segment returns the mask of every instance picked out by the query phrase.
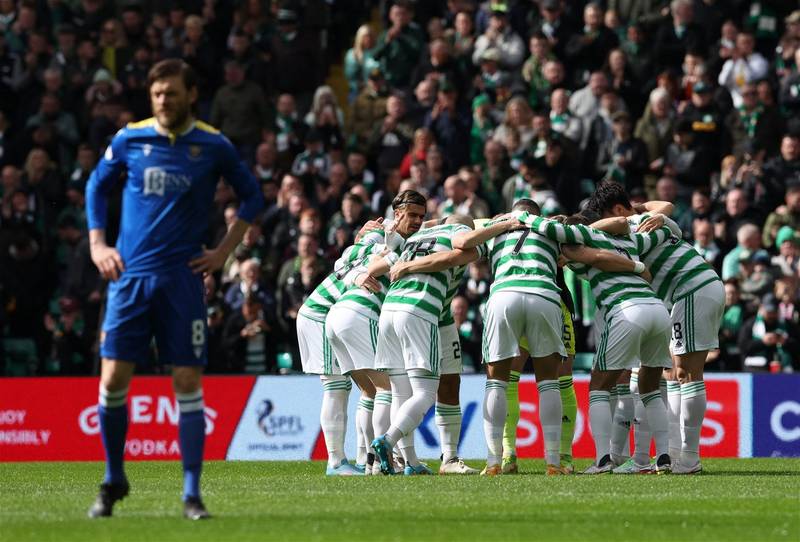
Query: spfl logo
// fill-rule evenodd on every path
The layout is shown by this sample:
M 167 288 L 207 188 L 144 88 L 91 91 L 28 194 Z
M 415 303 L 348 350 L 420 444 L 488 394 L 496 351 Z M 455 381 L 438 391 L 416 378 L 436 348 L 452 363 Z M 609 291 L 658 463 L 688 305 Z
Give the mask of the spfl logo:
M 262 432 L 269 437 L 284 436 L 292 436 L 303 432 L 304 428 L 300 417 L 293 415 L 274 415 L 275 408 L 273 402 L 268 399 L 264 399 L 257 408 L 258 425 Z

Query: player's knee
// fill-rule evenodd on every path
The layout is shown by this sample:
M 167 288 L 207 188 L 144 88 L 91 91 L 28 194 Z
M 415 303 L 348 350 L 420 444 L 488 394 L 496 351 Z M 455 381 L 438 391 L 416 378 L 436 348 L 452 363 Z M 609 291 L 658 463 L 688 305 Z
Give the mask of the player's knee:
M 102 364 L 101 373 L 101 387 L 109 392 L 115 392 L 125 390 L 129 387 L 133 372 L 133 364 L 104 359 Z
M 200 367 L 175 367 L 173 370 L 173 388 L 176 393 L 185 394 L 193 393 L 201 388 L 202 371 Z
M 459 400 L 460 380 L 460 376 L 456 374 L 450 375 L 442 375 L 437 392 L 437 400 L 442 403 L 449 404 L 458 404 Z

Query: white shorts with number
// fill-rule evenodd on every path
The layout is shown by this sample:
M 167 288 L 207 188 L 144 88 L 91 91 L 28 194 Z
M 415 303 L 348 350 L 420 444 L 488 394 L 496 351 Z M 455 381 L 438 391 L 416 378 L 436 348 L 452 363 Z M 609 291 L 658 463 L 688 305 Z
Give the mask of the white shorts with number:
M 353 370 L 366 369 L 373 369 L 378 335 L 378 322 L 371 319 L 351 309 L 334 305 L 331 309 L 326 320 L 325 329 L 327 338 L 332 348 L 339 365 L 342 374 L 347 374 Z
M 672 332 L 671 334 L 670 349 L 673 355 L 681 355 L 693 352 L 701 352 L 719 348 L 718 335 L 725 307 L 725 291 L 722 282 L 714 281 L 687 295 L 676 301 L 671 311 Z
M 644 302 L 613 309 L 607 316 L 598 341 L 597 350 L 593 364 L 593 369 L 603 371 L 631 369 L 639 366 L 639 359 L 642 366 L 671 368 L 672 364 L 669 350 L 670 324 L 669 314 L 661 301 Z
M 408 312 L 383 310 L 380 315 L 378 342 L 375 363 L 375 369 L 424 369 L 436 375 L 440 374 L 440 365 L 441 357 L 438 325 Z
M 330 375 L 342 375 L 332 349 L 326 337 L 325 324 L 299 314 L 296 321 L 296 325 L 301 361 L 303 372 L 307 374 Z
M 563 338 L 563 325 L 562 310 L 559 304 L 535 294 L 501 290 L 490 295 L 487 305 L 482 344 L 484 363 L 493 363 L 519 355 L 519 341 L 522 336 L 527 338 L 530 356 L 537 358 L 544 357 L 556 353 L 566 356 Z
M 442 358 L 440 366 L 440 374 L 460 374 L 462 371 L 462 361 L 460 340 L 457 327 L 454 323 L 439 327 L 439 336 Z

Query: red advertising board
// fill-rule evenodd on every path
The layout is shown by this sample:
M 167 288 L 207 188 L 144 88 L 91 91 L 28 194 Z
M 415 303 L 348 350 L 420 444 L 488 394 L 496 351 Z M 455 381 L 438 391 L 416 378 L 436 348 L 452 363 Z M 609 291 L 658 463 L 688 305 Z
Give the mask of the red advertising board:
M 707 411 L 701 435 L 701 448 L 700 452 L 703 457 L 737 457 L 739 453 L 740 435 L 740 382 L 734 379 L 726 380 L 706 380 L 708 403 Z M 538 404 L 538 391 L 534 381 L 521 381 L 520 386 L 521 416 L 518 432 L 517 453 L 519 457 L 543 458 L 543 441 L 537 408 Z M 588 398 L 589 390 L 588 381 L 578 381 L 575 385 L 579 411 L 573 448 L 574 457 L 594 457 L 595 449 L 588 423 Z
M 97 412 L 98 380 L 90 378 L 17 378 L 0 380 L 0 461 L 101 460 L 103 456 Z M 176 459 L 180 457 L 177 435 L 178 410 L 172 390 L 171 379 L 163 377 L 136 377 L 132 382 L 128 396 L 129 424 L 126 446 L 126 459 Z M 224 459 L 243 410 L 255 381 L 255 377 L 206 377 L 204 381 L 206 432 L 205 459 Z

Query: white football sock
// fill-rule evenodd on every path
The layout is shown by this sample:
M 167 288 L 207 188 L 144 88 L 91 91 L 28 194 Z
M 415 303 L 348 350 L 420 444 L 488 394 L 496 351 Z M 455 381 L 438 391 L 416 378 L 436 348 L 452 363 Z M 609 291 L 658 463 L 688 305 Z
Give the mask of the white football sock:
M 437 402 L 435 406 L 435 422 L 439 432 L 442 455 L 442 462 L 445 463 L 456 457 L 459 443 L 462 418 L 460 404 L 453 405 Z
M 589 423 L 596 450 L 596 464 L 598 464 L 602 458 L 610 453 L 610 437 L 612 422 L 611 408 L 609 403 L 610 397 L 610 392 L 601 390 L 589 391 Z
M 562 407 L 560 390 L 558 380 L 544 380 L 537 383 L 539 398 L 539 415 L 543 433 L 546 463 L 550 465 L 560 465 L 560 452 L 562 420 Z
M 645 407 L 648 422 L 656 447 L 656 457 L 669 452 L 669 443 L 667 413 L 663 402 L 661 398 L 659 389 L 651 392 L 640 395 L 641 400 Z
M 320 418 L 320 422 L 329 456 L 328 461 L 330 467 L 338 467 L 345 458 L 344 443 L 346 431 L 347 409 L 349 394 L 349 378 L 342 376 L 335 376 L 322 376 L 321 380 L 323 384 L 323 397 Z
M 390 442 L 400 442 L 400 448 L 408 465 L 415 466 L 419 464 L 413 446 L 410 450 L 402 445 L 402 440 L 410 437 L 413 444 L 414 430 L 419 426 L 427 412 L 435 403 L 440 378 L 426 370 L 418 369 L 412 369 L 407 372 L 412 390 L 412 396 L 404 403 L 393 418 L 392 425 L 386 435 Z
M 388 430 L 391 424 L 391 417 L 392 395 L 391 391 L 377 391 L 375 396 L 374 409 L 372 417 L 373 431 L 373 435 L 376 437 L 384 435 Z
M 625 456 L 630 456 L 630 428 L 634 413 L 634 409 L 633 398 L 630 392 L 629 384 L 619 384 L 616 386 L 617 394 L 617 406 L 614 412 L 613 419 L 610 446 L 611 454 L 619 458 Z
M 374 408 L 374 400 L 367 397 L 361 397 L 356 414 L 356 424 L 359 436 L 356 463 L 360 465 L 366 464 L 367 458 L 367 450 L 373 439 L 373 424 L 372 419 Z
M 671 458 L 679 458 L 682 446 L 681 425 L 681 385 L 676 381 L 667 381 L 668 418 L 669 444 L 668 449 Z
M 391 419 L 392 424 L 396 424 L 397 414 L 401 407 L 412 395 L 412 390 L 408 374 L 403 370 L 393 370 L 390 374 L 390 380 L 392 392 Z M 393 440 L 389 439 L 392 446 L 397 445 L 405 458 L 406 452 L 416 457 L 414 449 L 414 434 Z
M 685 466 L 694 466 L 699 460 L 699 444 L 702 425 L 706 410 L 707 400 L 706 390 L 704 380 L 681 384 L 681 422 L 683 438 L 680 461 Z
M 491 466 L 500 464 L 503 450 L 502 443 L 503 432 L 508 409 L 506 391 L 509 383 L 499 380 L 487 379 L 485 386 L 485 393 L 483 406 L 484 428 L 488 451 L 487 458 L 487 465 Z

